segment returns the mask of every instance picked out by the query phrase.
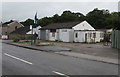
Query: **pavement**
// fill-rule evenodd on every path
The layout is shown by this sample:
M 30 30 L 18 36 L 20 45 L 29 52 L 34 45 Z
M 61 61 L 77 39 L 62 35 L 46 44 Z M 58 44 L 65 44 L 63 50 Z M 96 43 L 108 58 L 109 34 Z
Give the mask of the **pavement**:
M 74 57 L 61 55 L 53 53 L 51 53 L 35 50 L 25 48 L 17 46 L 7 44 L 3 43 L 2 44 L 2 58 L 3 56 L 2 63 L 2 70 L 3 68 L 2 74 L 4 75 L 10 75 L 11 77 L 15 77 L 11 75 L 15 75 L 17 77 L 16 75 L 29 75 L 28 77 L 32 77 L 30 75 L 35 75 L 35 77 L 41 75 L 48 75 L 60 77 L 83 77 L 80 75 L 97 75 L 91 77 L 117 77 L 118 73 L 118 65 L 106 63 L 101 62 L 97 61 L 88 60 L 80 58 L 76 58 Z M 117 75 L 115 76 L 109 76 L 111 75 Z M 100 75 L 102 76 L 97 76 Z M 4 76 L 6 77 L 8 76 Z
M 54 53 L 67 56 L 71 56 L 73 57 L 86 59 L 91 60 L 103 62 L 108 63 L 114 64 L 118 64 L 119 63 L 118 60 L 118 53 L 117 49 L 114 49 L 109 47 L 105 47 L 98 44 L 95 45 L 91 44 L 81 44 L 83 45 L 76 43 L 72 44 L 72 45 L 69 43 L 56 43 L 55 41 L 55 46 L 34 46 L 26 45 L 28 46 L 19 45 L 10 41 L 2 41 L 5 43 L 12 45 L 21 47 L 35 50 L 50 52 L 54 52 Z M 70 49 L 70 46 L 75 47 Z M 90 45 L 88 46 L 85 45 Z M 76 48 L 75 50 L 74 48 Z M 73 49 L 74 49 L 74 52 L 73 50 Z M 101 52 L 103 53 L 100 53 Z
M 56 52 L 65 51 L 71 51 L 71 49 L 69 48 L 57 46 L 44 46 L 32 45 L 26 44 L 26 45 L 15 43 L 14 43 L 10 40 L 4 40 L 3 42 L 7 44 L 8 44 L 21 47 L 32 49 L 37 50 L 49 52 L 54 52 L 58 51 Z

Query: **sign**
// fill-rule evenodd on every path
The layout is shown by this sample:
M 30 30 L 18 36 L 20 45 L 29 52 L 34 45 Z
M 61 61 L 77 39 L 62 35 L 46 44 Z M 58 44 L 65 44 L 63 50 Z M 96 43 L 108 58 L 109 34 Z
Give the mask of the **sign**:
M 32 30 L 32 25 L 30 25 L 30 30 Z
M 33 28 L 33 32 L 37 32 L 37 28 Z

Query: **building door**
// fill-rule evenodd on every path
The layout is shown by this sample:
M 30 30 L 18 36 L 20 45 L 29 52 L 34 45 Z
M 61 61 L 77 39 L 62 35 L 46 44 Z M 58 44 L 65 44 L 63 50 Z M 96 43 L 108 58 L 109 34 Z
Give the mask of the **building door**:
M 56 37 L 57 35 L 56 40 L 57 41 L 59 41 L 59 30 L 56 31 Z
M 87 33 L 85 33 L 85 42 L 87 42 Z

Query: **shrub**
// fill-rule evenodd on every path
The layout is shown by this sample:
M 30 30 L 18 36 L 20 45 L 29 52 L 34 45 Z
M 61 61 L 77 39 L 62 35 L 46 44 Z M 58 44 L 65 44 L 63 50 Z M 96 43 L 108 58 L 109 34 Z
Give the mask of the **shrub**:
M 27 40 L 22 42 L 28 43 L 32 42 L 30 41 L 32 40 Z
M 15 37 L 14 39 L 13 37 L 13 42 L 19 42 L 20 40 L 20 38 L 19 37 Z
M 104 42 L 104 39 L 101 39 L 100 42 Z

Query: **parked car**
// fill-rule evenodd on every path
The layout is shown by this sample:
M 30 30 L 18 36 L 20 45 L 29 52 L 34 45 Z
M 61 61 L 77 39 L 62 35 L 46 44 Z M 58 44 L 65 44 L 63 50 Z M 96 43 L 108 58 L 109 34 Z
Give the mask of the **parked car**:
M 3 35 L 2 34 L 1 39 L 8 39 L 8 35 Z

